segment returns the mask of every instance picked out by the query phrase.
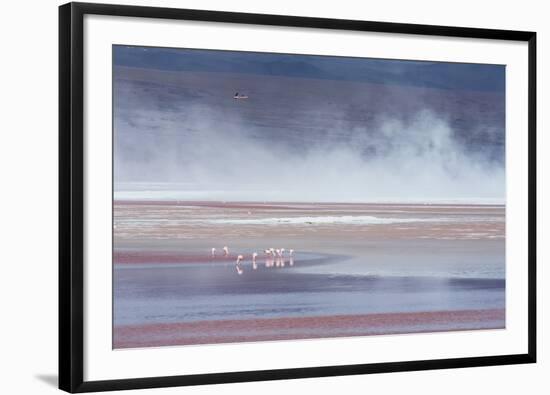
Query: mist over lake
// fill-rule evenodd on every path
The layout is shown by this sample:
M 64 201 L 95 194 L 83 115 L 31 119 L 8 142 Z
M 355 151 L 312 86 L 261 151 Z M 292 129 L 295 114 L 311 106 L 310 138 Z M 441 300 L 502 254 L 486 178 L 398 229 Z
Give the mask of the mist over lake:
M 504 169 L 504 151 L 505 139 L 504 66 L 395 61 L 330 57 L 240 53 L 221 51 L 180 50 L 116 47 L 114 71 L 115 155 L 115 190 L 140 190 L 138 182 L 156 183 L 159 190 L 207 190 L 209 194 L 194 197 L 222 199 L 224 190 L 228 200 L 359 201 L 412 199 L 416 200 L 489 199 L 502 202 L 505 188 Z M 238 91 L 249 96 L 247 100 L 233 100 Z M 177 189 L 159 183 L 181 184 Z

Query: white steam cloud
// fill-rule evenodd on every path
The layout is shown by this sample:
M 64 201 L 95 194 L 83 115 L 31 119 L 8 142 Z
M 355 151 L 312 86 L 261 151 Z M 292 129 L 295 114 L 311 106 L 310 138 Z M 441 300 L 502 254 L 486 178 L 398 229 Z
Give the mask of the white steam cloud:
M 188 109 L 179 115 L 154 110 L 143 112 L 131 122 L 118 117 L 115 126 L 115 199 L 139 198 L 247 201 L 358 202 L 381 201 L 474 201 L 503 202 L 505 194 L 505 173 L 503 163 L 487 159 L 483 154 L 469 152 L 465 145 L 458 142 L 447 120 L 428 110 L 416 113 L 405 120 L 381 118 L 368 128 L 334 121 L 331 125 L 320 124 L 314 115 L 297 120 L 303 127 L 309 125 L 323 131 L 315 141 L 294 143 L 300 139 L 290 130 L 269 133 L 269 137 L 263 137 L 261 129 L 255 129 L 246 122 L 229 116 L 226 123 L 215 110 L 203 108 Z M 137 143 L 131 136 L 141 135 Z

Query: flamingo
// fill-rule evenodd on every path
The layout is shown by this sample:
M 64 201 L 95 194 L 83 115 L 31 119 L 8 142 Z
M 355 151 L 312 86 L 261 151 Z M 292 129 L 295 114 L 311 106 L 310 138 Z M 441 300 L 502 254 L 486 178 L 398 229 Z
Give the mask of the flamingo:
M 252 259 L 254 263 L 256 261 L 256 257 L 259 255 L 255 252 L 252 254 Z
M 242 275 L 243 271 L 240 267 L 239 265 L 242 260 L 244 259 L 242 254 L 237 256 L 236 265 L 235 265 L 238 275 Z
M 273 259 L 271 257 L 267 257 L 269 258 L 266 258 L 265 263 L 265 267 L 268 268 L 273 266 Z
M 216 248 L 212 248 L 211 251 L 211 256 L 214 257 L 216 256 Z
M 291 249 L 289 251 L 289 256 L 293 256 L 294 251 L 295 250 Z
M 229 254 L 229 250 L 227 246 L 225 246 L 223 247 L 224 255 L 224 256 L 228 256 Z

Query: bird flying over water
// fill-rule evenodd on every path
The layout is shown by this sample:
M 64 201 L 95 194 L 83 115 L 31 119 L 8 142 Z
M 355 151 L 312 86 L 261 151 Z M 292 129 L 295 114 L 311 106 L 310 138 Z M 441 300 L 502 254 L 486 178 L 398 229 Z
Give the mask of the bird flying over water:
M 248 95 L 243 94 L 239 94 L 239 92 L 236 92 L 234 96 L 232 97 L 237 100 L 248 99 Z

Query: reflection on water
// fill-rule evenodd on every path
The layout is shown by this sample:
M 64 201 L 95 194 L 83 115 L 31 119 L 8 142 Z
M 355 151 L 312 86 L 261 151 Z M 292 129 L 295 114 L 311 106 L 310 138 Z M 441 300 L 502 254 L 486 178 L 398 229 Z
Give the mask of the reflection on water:
M 243 260 L 239 264 L 229 263 L 205 263 L 172 265 L 116 265 L 114 273 L 115 286 L 114 311 L 115 325 L 196 321 L 200 320 L 314 316 L 318 315 L 432 311 L 505 308 L 505 280 L 496 278 L 466 278 L 358 275 L 354 274 L 330 274 L 331 267 L 340 264 L 349 266 L 360 265 L 343 257 L 301 253 L 292 258 L 269 257 L 255 260 Z M 330 269 L 327 273 L 323 273 L 322 267 Z

